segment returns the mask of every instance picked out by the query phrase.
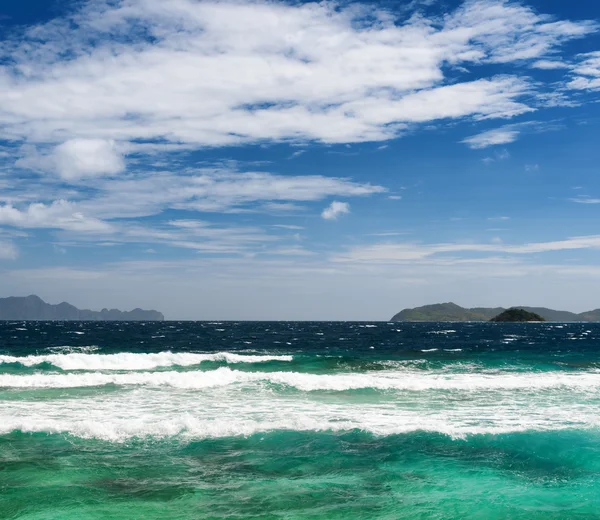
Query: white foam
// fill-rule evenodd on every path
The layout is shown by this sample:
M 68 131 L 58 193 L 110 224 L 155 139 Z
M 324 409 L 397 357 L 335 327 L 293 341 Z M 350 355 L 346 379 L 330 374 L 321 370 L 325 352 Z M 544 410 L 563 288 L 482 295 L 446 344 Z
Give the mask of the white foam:
M 17 363 L 27 366 L 34 366 L 47 363 L 65 370 L 149 370 L 160 367 L 179 366 L 193 366 L 209 361 L 236 363 L 256 363 L 272 361 L 292 361 L 293 355 L 246 355 L 224 352 L 206 354 L 190 353 L 175 353 L 166 351 L 158 353 L 129 353 L 107 354 L 94 354 L 74 352 L 63 354 L 57 354 L 22 356 L 16 356 L 0 355 L 0 363 Z
M 347 373 L 328 375 L 292 372 L 246 372 L 223 367 L 214 370 L 178 372 L 174 371 L 113 373 L 94 372 L 59 374 L 38 373 L 27 375 L 0 374 L 0 388 L 66 388 L 89 387 L 109 385 L 129 386 L 170 387 L 190 390 L 241 384 L 266 384 L 284 385 L 302 391 L 344 391 L 364 389 L 410 391 L 420 392 L 429 390 L 478 392 L 483 391 L 514 390 L 535 391 L 559 388 L 585 392 L 600 392 L 600 371 L 593 371 L 573 373 L 496 372 L 462 373 L 436 372 L 425 372 L 412 369 L 379 371 L 366 373 Z
M 417 410 L 412 400 L 387 403 L 331 402 L 275 396 L 265 391 L 251 394 L 211 392 L 205 395 L 197 393 L 161 392 L 140 389 L 135 391 L 76 399 L 57 399 L 49 401 L 6 401 L 0 405 L 0 435 L 17 430 L 29 432 L 66 433 L 85 438 L 96 438 L 112 441 L 124 441 L 133 437 L 152 437 L 157 438 L 177 436 L 183 439 L 197 439 L 245 435 L 276 430 L 317 431 L 344 431 L 356 429 L 383 436 L 422 430 L 441 433 L 456 437 L 477 434 L 494 434 L 532 430 L 547 431 L 574 428 L 584 429 L 597 428 L 600 424 L 598 414 L 589 413 L 589 408 L 560 402 L 548 404 L 544 399 L 532 400 L 527 396 L 501 402 L 479 397 L 462 402 L 447 402 L 442 408 L 439 401 L 421 401 Z

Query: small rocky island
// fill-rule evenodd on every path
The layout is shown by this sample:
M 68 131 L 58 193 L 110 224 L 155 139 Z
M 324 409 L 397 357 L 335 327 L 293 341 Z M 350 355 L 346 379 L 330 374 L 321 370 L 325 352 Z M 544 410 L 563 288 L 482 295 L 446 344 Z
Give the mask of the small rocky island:
M 546 321 L 543 317 L 536 313 L 527 311 L 523 309 L 515 308 L 511 308 L 501 313 L 490 320 L 490 322 L 541 322 Z

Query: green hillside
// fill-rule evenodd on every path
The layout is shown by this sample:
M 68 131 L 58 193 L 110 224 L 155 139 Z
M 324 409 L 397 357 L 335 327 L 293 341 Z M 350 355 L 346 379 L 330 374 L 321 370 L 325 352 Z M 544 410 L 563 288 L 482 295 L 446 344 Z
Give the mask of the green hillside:
M 452 302 L 438 304 L 428 305 L 411 309 L 405 309 L 393 317 L 391 321 L 487 321 L 504 310 L 503 308 L 490 309 L 486 308 L 465 309 Z
M 430 322 L 453 322 L 476 321 L 488 321 L 507 310 L 501 307 L 491 308 L 482 307 L 472 308 L 464 308 L 451 302 L 405 309 L 393 316 L 391 321 Z M 515 306 L 511 309 L 517 308 L 538 315 L 546 321 L 559 322 L 576 322 L 581 321 L 600 322 L 600 309 L 584 312 L 580 314 L 541 307 Z

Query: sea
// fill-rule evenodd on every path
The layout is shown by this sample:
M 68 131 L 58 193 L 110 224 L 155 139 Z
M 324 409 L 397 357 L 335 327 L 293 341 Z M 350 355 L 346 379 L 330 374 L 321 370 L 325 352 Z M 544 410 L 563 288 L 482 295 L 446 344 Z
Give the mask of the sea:
M 582 323 L 183 322 L 0 322 L 0 519 L 35 520 L 114 519 L 564 519 L 600 518 L 600 324 Z

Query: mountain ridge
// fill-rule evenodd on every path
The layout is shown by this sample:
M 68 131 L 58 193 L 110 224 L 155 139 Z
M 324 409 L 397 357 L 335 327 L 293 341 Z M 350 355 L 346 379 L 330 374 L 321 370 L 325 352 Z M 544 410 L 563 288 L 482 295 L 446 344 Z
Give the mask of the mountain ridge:
M 451 302 L 421 306 L 413 308 L 407 308 L 394 315 L 390 321 L 441 321 L 488 321 L 508 309 L 503 307 L 488 308 L 484 307 L 465 308 Z M 517 306 L 509 307 L 512 309 L 517 308 L 540 315 L 547 321 L 556 321 L 591 322 L 600 321 L 600 309 L 596 309 L 579 313 L 557 310 L 543 307 Z
M 24 297 L 13 297 L 0 298 L 0 320 L 47 321 L 164 321 L 164 315 L 157 311 L 137 308 L 130 311 L 123 311 L 116 309 L 103 309 L 99 312 L 86 309 L 79 309 L 66 301 L 55 305 L 47 303 L 35 294 Z

